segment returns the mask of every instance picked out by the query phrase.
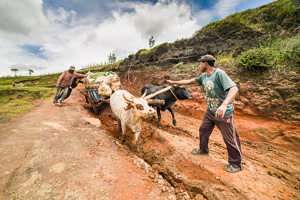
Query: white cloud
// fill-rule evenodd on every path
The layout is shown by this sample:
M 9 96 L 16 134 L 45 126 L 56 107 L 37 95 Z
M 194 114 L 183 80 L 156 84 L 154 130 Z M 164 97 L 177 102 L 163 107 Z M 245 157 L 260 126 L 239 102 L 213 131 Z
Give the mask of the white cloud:
M 218 3 L 215 4 L 214 8 L 219 16 L 222 18 L 224 18 L 230 14 L 234 13 L 235 12 L 238 5 L 243 1 L 246 1 L 244 0 L 219 0 Z
M 24 37 L 42 29 L 46 26 L 47 22 L 41 11 L 42 4 L 42 0 L 1 0 L 0 5 L 0 36 L 2 36 L 20 42 Z
M 71 25 L 75 23 L 77 14 L 76 12 L 72 10 L 69 12 L 65 11 L 62 7 L 60 7 L 56 10 L 52 10 L 52 9 L 47 10 L 46 15 L 49 22 L 53 24 L 56 23 L 58 23 L 66 25 Z
M 0 56 L 1 70 L 0 76 L 12 74 L 10 70 L 12 66 L 17 66 L 26 70 L 30 67 L 34 67 L 35 75 L 42 74 L 61 72 L 67 69 L 70 65 L 74 65 L 77 69 L 92 64 L 99 64 L 108 60 L 108 55 L 112 53 L 116 54 L 118 60 L 122 59 L 133 53 L 136 53 L 139 49 L 148 48 L 149 38 L 153 35 L 157 45 L 166 42 L 173 42 L 178 39 L 189 38 L 204 25 L 210 22 L 218 16 L 226 16 L 232 13 L 241 2 L 246 0 L 219 0 L 215 6 L 211 9 L 204 9 L 196 11 L 191 6 L 191 4 L 187 4 L 188 0 L 160 0 L 154 4 L 150 3 L 129 1 L 114 1 L 105 2 L 105 7 L 110 9 L 111 15 L 105 14 L 110 18 L 102 19 L 97 19 L 102 16 L 101 13 L 92 13 L 89 15 L 80 15 L 73 10 L 65 10 L 62 5 L 56 9 L 48 7 L 42 13 L 42 0 L 0 0 Z M 22 43 L 31 46 L 41 47 L 39 52 L 42 56 L 37 55 L 21 47 Z M 24 75 L 28 75 L 28 71 L 24 71 Z M 94 3 L 98 1 L 91 1 Z
M 195 18 L 197 20 L 197 24 L 201 27 L 209 23 L 213 20 L 215 16 L 211 13 L 213 13 L 212 11 L 207 9 L 203 9 L 196 13 Z M 199 27 L 198 31 L 200 29 Z
M 46 60 L 20 49 L 17 44 L 9 43 L 14 48 L 8 53 L 15 56 L 4 61 L 8 70 L 17 63 L 23 63 L 16 66 L 25 66 L 26 69 L 32 66 L 46 66 L 47 70 L 40 68 L 36 68 L 35 74 L 42 73 L 40 74 L 60 72 L 66 69 L 71 65 L 75 65 L 77 69 L 90 64 L 107 62 L 109 53 L 115 53 L 118 60 L 125 58 L 132 53 L 136 53 L 139 49 L 148 48 L 148 41 L 151 35 L 153 35 L 157 45 L 164 42 L 171 42 L 182 38 L 191 37 L 194 32 L 200 28 L 196 20 L 191 15 L 190 9 L 189 5 L 175 1 L 160 1 L 155 4 L 129 2 L 116 4 L 111 17 L 101 21 L 101 23 L 97 24 L 98 19 L 90 18 L 78 19 L 78 14 L 74 11 L 67 11 L 61 7 L 56 10 L 45 10 L 45 16 L 37 16 L 37 22 L 43 21 L 46 17 L 48 23 L 42 23 L 47 25 L 43 31 L 31 38 L 29 33 L 23 43 L 30 45 L 42 46 L 42 53 Z M 24 13 L 17 18 L 22 18 L 31 19 L 32 16 Z M 4 55 L 9 54 L 3 51 L 0 51 L 0 58 L 3 62 Z M 33 0 L 26 0 L 27 3 L 31 3 L 31 6 L 37 9 L 37 4 L 33 4 Z M 41 13 L 41 7 L 39 7 L 39 12 L 35 13 Z M 122 12 L 125 8 L 128 12 Z M 16 19 L 11 21 L 15 24 Z M 21 32 L 18 29 L 14 32 Z M 22 32 L 25 36 L 27 32 Z M 32 27 L 31 31 L 35 30 Z

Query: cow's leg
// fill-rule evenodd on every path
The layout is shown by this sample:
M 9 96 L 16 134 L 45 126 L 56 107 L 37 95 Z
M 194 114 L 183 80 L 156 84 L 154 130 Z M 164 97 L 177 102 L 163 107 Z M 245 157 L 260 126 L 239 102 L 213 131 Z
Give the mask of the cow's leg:
M 122 143 L 126 142 L 125 141 L 126 135 L 126 127 L 125 123 L 123 123 L 121 122 L 122 136 Z
M 161 128 L 162 128 L 161 121 L 161 116 L 160 109 L 158 106 L 157 108 L 158 122 L 158 127 Z
M 121 123 L 120 119 L 116 119 L 118 123 L 118 126 L 119 130 L 122 130 Z
M 174 113 L 172 108 L 170 106 L 168 109 L 170 112 L 172 116 L 173 124 L 175 127 L 176 125 L 176 121 Z
M 140 140 L 139 142 L 140 131 L 139 131 L 135 133 L 135 140 L 136 144 L 137 152 L 140 152 Z

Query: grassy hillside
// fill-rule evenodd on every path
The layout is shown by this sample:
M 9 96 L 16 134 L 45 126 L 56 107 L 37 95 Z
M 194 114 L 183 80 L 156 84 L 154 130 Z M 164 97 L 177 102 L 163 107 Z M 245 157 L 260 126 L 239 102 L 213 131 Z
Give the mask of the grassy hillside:
M 60 74 L 50 74 L 52 75 L 36 76 L 24 76 L 12 77 L 0 78 L 0 119 L 10 118 L 18 116 L 19 114 L 28 112 L 33 109 L 37 102 L 36 100 L 43 100 L 47 99 L 52 98 L 56 91 L 55 86 L 57 80 Z M 20 88 L 19 83 L 23 82 L 24 86 Z M 16 84 L 14 88 L 12 84 L 13 80 Z
M 36 100 L 41 99 L 43 100 L 51 98 L 55 91 L 53 88 L 37 87 L 24 87 L 0 86 L 0 119 L 7 118 L 15 117 L 22 113 L 25 113 L 30 111 L 36 104 Z

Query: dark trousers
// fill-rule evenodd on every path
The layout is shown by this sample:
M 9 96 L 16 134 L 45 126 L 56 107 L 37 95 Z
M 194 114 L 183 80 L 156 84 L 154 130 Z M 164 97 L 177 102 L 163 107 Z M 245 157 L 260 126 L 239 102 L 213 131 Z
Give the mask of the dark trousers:
M 204 152 L 209 152 L 208 146 L 209 138 L 215 126 L 216 125 L 222 133 L 223 139 L 227 147 L 228 157 L 228 163 L 240 166 L 242 158 L 240 141 L 239 138 L 237 130 L 234 123 L 234 118 L 233 114 L 226 116 L 223 117 L 225 118 L 217 118 L 207 109 L 204 116 L 202 123 L 199 129 L 200 145 L 200 149 Z

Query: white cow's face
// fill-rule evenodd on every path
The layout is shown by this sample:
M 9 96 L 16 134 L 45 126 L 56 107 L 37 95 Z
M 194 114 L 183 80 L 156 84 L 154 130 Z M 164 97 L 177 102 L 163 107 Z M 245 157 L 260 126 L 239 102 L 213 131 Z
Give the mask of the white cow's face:
M 154 108 L 150 107 L 148 104 L 147 100 L 144 99 L 146 95 L 147 91 L 139 98 L 136 98 L 132 96 L 128 98 L 123 94 L 123 96 L 127 105 L 128 106 L 124 107 L 124 110 L 127 110 L 132 109 L 133 114 L 137 117 L 140 117 L 145 119 L 151 116 L 155 115 L 155 111 Z
M 135 115 L 142 118 L 146 119 L 151 116 L 155 115 L 155 109 L 149 106 L 146 100 L 142 98 L 135 98 L 131 104 L 132 104 L 132 107 L 134 115 Z

